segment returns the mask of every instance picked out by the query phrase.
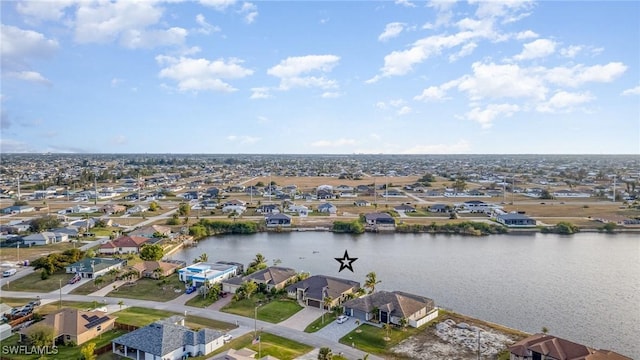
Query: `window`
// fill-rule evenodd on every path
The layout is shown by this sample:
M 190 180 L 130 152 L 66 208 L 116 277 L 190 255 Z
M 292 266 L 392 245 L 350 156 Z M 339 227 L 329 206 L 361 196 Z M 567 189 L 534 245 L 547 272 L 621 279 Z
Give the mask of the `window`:
M 97 331 L 101 331 L 101 325 L 98 325 L 97 327 Z
M 66 335 L 66 340 L 70 340 L 71 338 L 71 336 L 70 335 Z

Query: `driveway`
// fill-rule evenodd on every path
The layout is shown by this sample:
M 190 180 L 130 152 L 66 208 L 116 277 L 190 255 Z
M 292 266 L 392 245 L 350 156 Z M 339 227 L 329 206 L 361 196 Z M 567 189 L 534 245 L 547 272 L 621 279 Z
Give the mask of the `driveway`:
M 327 339 L 337 342 L 344 336 L 358 327 L 355 318 L 350 317 L 345 323 L 339 324 L 335 321 L 315 333 L 316 334 L 321 337 Z
M 320 309 L 308 307 L 304 307 L 304 308 L 295 314 L 291 317 L 278 324 L 289 328 L 302 331 L 312 322 L 322 315 L 322 311 Z

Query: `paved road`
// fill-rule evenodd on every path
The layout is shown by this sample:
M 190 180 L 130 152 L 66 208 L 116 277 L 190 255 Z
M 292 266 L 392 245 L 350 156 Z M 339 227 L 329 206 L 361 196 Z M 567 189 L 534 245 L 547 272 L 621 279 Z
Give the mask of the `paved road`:
M 144 300 L 113 298 L 107 298 L 95 296 L 76 295 L 64 294 L 62 300 L 87 302 L 96 301 L 113 309 L 121 299 L 128 306 L 133 306 L 184 313 L 240 325 L 237 329 L 230 332 L 235 338 L 254 330 L 254 319 L 226 313 L 172 303 L 164 303 Z M 366 353 L 351 347 L 317 335 L 306 333 L 280 325 L 261 321 L 255 322 L 257 329 L 318 348 L 323 347 L 330 347 L 334 353 L 342 352 L 347 359 L 361 359 Z M 42 300 L 54 301 L 59 298 L 59 294 L 54 293 L 22 292 L 3 291 L 2 296 L 6 297 L 36 299 L 39 295 Z M 382 358 L 370 355 L 368 359 L 382 359 Z

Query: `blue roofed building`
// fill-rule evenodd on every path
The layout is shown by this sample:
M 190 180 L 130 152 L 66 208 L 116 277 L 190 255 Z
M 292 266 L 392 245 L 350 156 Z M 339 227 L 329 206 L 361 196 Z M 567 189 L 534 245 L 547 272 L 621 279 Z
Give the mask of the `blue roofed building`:
M 206 283 L 210 285 L 216 283 L 218 283 L 242 273 L 243 268 L 242 264 L 238 264 L 229 262 L 221 262 L 211 263 L 199 262 L 178 270 L 178 274 L 180 281 L 199 287 Z

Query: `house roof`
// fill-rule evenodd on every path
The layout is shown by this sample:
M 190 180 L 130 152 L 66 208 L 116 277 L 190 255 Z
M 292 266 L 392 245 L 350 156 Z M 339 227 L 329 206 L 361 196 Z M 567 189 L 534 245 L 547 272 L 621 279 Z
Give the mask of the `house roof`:
M 158 232 L 161 234 L 168 234 L 171 232 L 171 228 L 166 226 L 158 225 L 152 225 L 140 228 L 133 231 L 128 234 L 130 236 L 143 236 L 146 234 L 155 234 L 153 233 Z
M 73 267 L 81 269 L 85 272 L 90 272 L 87 270 L 94 269 L 90 273 L 96 272 L 120 263 L 122 263 L 126 260 L 119 259 L 109 258 L 86 258 L 67 266 L 68 267 Z
M 509 347 L 509 351 L 513 354 L 519 356 L 528 356 L 529 351 L 541 354 L 560 360 L 598 360 L 602 359 L 613 360 L 625 360 L 629 358 L 614 352 L 606 350 L 596 350 L 588 348 L 587 346 L 572 342 L 568 340 L 545 334 L 535 334 L 520 341 Z
M 43 324 L 50 326 L 54 329 L 56 337 L 62 334 L 79 335 L 109 321 L 113 320 L 117 317 L 112 316 L 100 311 L 84 311 L 72 308 L 65 308 L 56 311 L 46 316 L 43 321 Z
M 123 236 L 112 241 L 106 243 L 100 246 L 101 250 L 103 248 L 131 247 L 139 247 L 150 239 L 146 237 L 136 236 L 132 236 L 126 235 L 128 236 Z
M 166 262 L 160 261 L 145 261 L 138 263 L 134 264 L 132 267 L 141 272 L 153 272 L 156 268 L 161 268 L 163 272 L 173 269 L 179 268 L 180 265 L 173 263 Z
M 508 213 L 504 214 L 499 214 L 497 217 L 504 220 L 531 220 L 531 218 L 523 214 L 515 213 Z
M 356 290 L 360 288 L 360 283 L 355 281 L 321 275 L 315 275 L 293 284 L 287 287 L 287 291 L 290 292 L 297 291 L 297 289 L 304 289 L 306 297 L 311 299 L 322 300 L 324 297 L 329 296 L 335 299 L 339 297 L 344 293 L 351 289 Z M 323 291 L 325 292 L 323 297 Z
M 394 223 L 395 221 L 391 215 L 387 213 L 366 213 L 365 216 L 366 221 L 374 221 L 377 223 Z
M 244 280 L 253 280 L 257 282 L 262 282 L 273 285 L 281 283 L 286 281 L 295 276 L 296 276 L 296 272 L 293 268 L 279 267 L 272 266 L 262 270 L 256 272 L 246 276 Z
M 413 211 L 416 209 L 413 207 L 405 204 L 401 204 L 401 205 L 394 207 L 394 210 L 398 211 Z
M 369 313 L 375 308 L 382 310 L 389 313 L 394 316 L 403 317 L 407 318 L 421 309 L 426 307 L 428 312 L 434 308 L 434 301 L 428 298 L 412 294 L 396 291 L 392 292 L 380 291 L 364 297 L 350 300 L 344 303 L 345 307 L 351 308 Z
M 197 332 L 181 325 L 177 325 L 173 317 L 168 319 L 160 320 L 114 339 L 113 343 L 123 345 L 129 348 L 136 349 L 161 357 L 173 351 L 186 345 L 207 344 L 224 335 L 221 332 L 209 329 L 202 329 Z
M 291 220 L 291 217 L 285 214 L 280 213 L 276 213 L 274 214 L 269 214 L 265 215 L 265 217 L 268 221 L 270 219 L 281 220 Z

